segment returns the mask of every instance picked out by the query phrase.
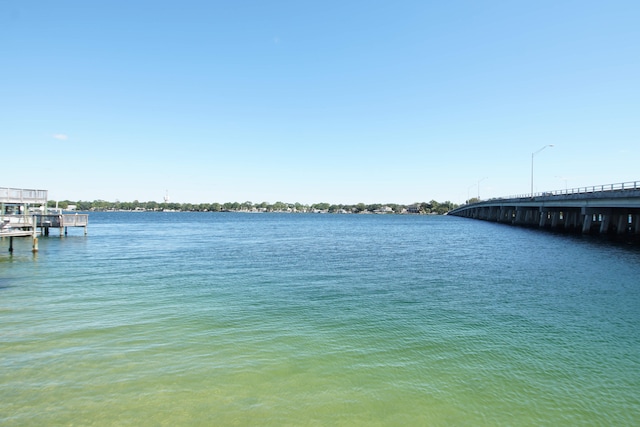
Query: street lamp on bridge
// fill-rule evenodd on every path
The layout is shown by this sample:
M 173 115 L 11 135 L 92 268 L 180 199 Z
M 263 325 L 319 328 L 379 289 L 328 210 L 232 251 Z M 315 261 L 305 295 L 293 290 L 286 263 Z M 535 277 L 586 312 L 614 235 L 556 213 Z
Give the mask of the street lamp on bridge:
M 485 177 L 478 180 L 478 188 L 477 190 L 478 194 L 477 199 L 478 197 L 478 201 L 480 201 L 480 183 L 488 178 L 489 177 Z
M 549 144 L 544 146 L 538 150 L 532 153 L 531 158 L 531 197 L 533 197 L 534 193 L 534 157 L 536 154 L 549 147 L 554 147 L 554 145 L 553 144 Z
M 468 189 L 467 199 L 466 203 L 469 203 L 470 197 L 470 189 L 474 187 L 475 185 L 476 184 L 469 186 Z

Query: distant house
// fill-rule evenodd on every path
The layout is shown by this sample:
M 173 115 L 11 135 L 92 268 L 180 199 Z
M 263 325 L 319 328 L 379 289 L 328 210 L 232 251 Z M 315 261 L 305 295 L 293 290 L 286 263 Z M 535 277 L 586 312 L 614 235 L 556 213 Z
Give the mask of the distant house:
M 383 206 L 379 208 L 374 210 L 374 213 L 381 214 L 386 214 L 395 212 L 393 210 L 393 209 L 387 206 Z
M 412 214 L 416 214 L 420 213 L 420 205 L 418 204 L 412 204 L 414 205 L 407 206 L 406 211 L 407 209 L 407 212 Z

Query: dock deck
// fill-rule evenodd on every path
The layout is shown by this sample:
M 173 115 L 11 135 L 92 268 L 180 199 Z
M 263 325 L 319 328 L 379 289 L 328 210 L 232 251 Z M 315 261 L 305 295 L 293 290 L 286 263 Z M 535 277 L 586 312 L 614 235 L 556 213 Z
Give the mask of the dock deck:
M 0 233 L 0 238 L 9 237 L 26 237 L 34 235 L 33 231 L 27 230 L 1 230 Z

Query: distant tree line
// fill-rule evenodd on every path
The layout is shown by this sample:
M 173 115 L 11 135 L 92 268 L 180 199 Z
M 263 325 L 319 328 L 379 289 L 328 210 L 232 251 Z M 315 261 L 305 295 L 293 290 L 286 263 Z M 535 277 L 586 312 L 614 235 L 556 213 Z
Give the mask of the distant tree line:
M 448 200 L 441 203 L 434 200 L 406 205 L 389 203 L 385 204 L 369 204 L 359 203 L 354 205 L 342 204 L 318 203 L 309 205 L 297 203 L 288 203 L 280 202 L 270 203 L 264 202 L 256 204 L 251 202 L 203 203 L 198 204 L 186 203 L 175 203 L 165 202 L 161 203 L 154 201 L 141 202 L 137 200 L 130 202 L 96 200 L 92 201 L 71 201 L 67 200 L 59 201 L 49 200 L 47 206 L 51 208 L 58 207 L 62 209 L 67 209 L 74 205 L 76 210 L 87 211 L 179 211 L 202 212 L 313 212 L 340 213 L 390 213 L 403 214 L 407 213 L 420 214 L 444 214 L 458 206 Z

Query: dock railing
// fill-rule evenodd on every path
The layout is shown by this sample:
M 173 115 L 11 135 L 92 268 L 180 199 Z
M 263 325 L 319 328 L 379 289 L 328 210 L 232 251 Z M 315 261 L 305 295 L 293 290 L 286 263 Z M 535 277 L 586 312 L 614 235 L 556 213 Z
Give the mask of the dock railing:
M 86 227 L 88 224 L 88 214 L 79 214 L 61 214 L 61 226 L 66 227 Z
M 0 187 L 0 203 L 29 204 L 47 204 L 48 190 L 26 189 L 8 188 Z
M 79 214 L 54 214 L 36 215 L 38 227 L 50 227 L 54 228 L 65 227 L 86 227 L 88 224 L 88 214 Z
M 0 215 L 0 223 L 4 229 L 15 228 L 13 229 L 28 228 L 32 228 L 36 222 L 33 215 L 27 214 L 6 214 L 4 215 Z
M 33 215 L 23 214 L 8 214 L 4 215 L 0 215 L 0 238 L 8 237 L 31 236 L 36 237 L 37 231 L 36 225 L 37 221 Z
M 67 227 L 83 227 L 85 236 L 87 234 L 88 218 L 89 214 L 80 214 L 76 213 L 74 214 L 43 214 L 35 215 L 37 227 L 39 227 L 44 235 L 48 237 L 50 228 L 58 228 L 60 231 L 60 236 L 67 234 Z

